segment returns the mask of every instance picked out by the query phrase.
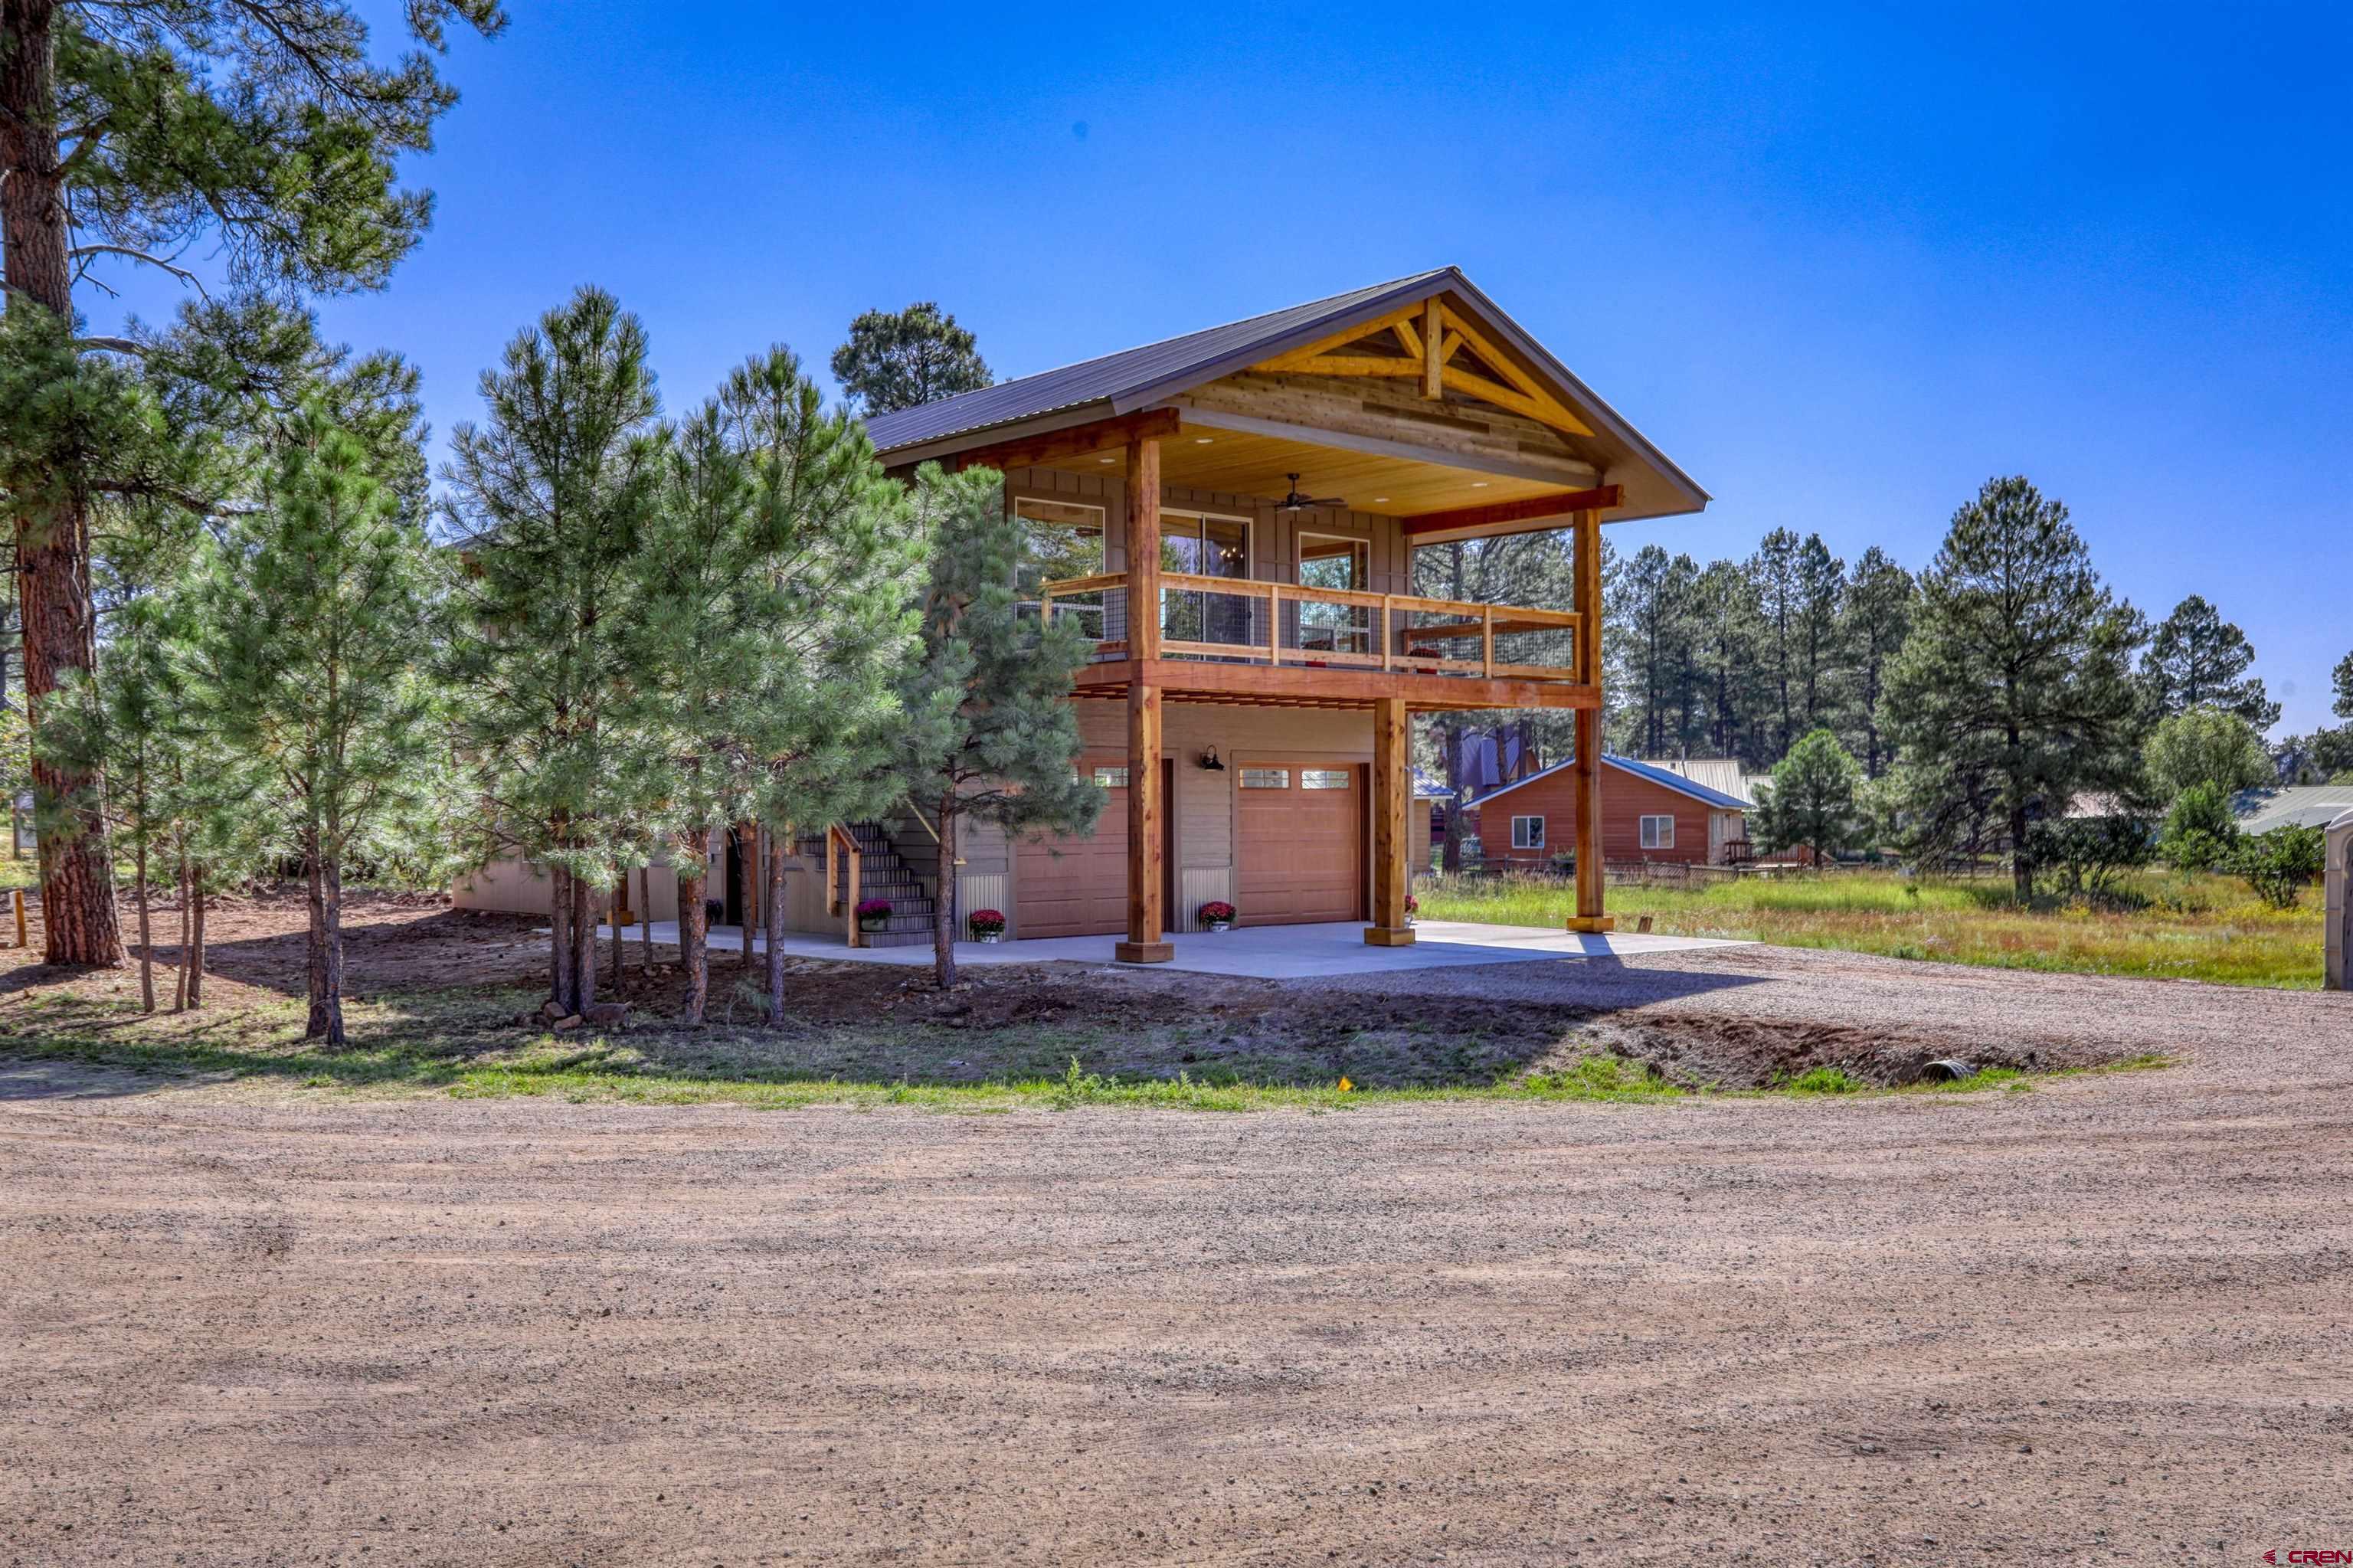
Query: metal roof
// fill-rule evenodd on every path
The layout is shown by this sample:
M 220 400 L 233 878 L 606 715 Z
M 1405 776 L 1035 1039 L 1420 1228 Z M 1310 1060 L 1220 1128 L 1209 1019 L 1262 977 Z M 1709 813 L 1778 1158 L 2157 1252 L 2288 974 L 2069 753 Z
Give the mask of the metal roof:
M 2233 798 L 2232 808 L 2242 832 L 2258 833 L 2286 825 L 2313 826 L 2325 829 L 2340 814 L 2353 808 L 2353 785 L 2331 784 L 2242 790 Z
M 1268 341 L 1299 334 L 1312 340 L 1326 323 L 1360 308 L 1384 306 L 1392 299 L 1419 298 L 1460 275 L 1446 267 L 1021 377 L 869 419 L 867 430 L 881 453 L 1116 397 L 1186 376 L 1242 351 L 1260 358 Z
M 1638 515 L 1704 507 L 1709 494 L 1455 268 L 1448 266 L 1112 354 L 873 418 L 866 425 L 878 452 L 886 457 L 959 437 L 1099 405 L 1122 415 L 1245 368 L 1260 360 L 1309 344 L 1355 319 L 1369 320 L 1398 305 L 1443 291 L 1454 293 L 1504 341 L 1562 387 L 1599 436 L 1618 442 L 1658 475 L 1682 500 L 1671 507 L 1650 506 Z
M 1756 798 L 1747 786 L 1740 762 L 1734 758 L 1681 758 L 1656 760 L 1649 765 L 1675 773 L 1687 779 L 1725 795 L 1741 799 L 1753 805 Z
M 1754 803 L 1704 786 L 1656 765 L 1605 752 L 1602 759 L 1605 765 L 1687 796 L 1716 809 L 1746 811 Z M 1480 796 L 1472 804 L 1481 806 L 1504 793 L 1575 765 L 1572 758 L 1498 787 Z

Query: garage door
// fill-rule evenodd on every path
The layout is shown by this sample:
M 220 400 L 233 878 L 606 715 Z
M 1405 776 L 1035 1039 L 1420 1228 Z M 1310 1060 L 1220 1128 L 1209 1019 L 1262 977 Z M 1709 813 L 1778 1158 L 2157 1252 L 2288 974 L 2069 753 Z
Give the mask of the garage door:
M 1363 912 L 1364 785 L 1359 768 L 1352 766 L 1270 764 L 1241 767 L 1238 779 L 1240 920 L 1244 924 L 1335 922 L 1358 919 Z
M 1124 933 L 1126 927 L 1126 768 L 1123 757 L 1082 758 L 1081 766 L 1105 791 L 1105 803 L 1092 838 L 1055 838 L 1020 844 L 1016 853 L 1016 936 L 1022 938 Z

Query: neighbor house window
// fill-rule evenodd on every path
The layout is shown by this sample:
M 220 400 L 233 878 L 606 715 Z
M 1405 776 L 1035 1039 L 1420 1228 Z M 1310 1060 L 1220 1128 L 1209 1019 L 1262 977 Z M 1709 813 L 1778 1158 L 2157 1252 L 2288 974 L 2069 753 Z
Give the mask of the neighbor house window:
M 1641 847 L 1646 850 L 1672 849 L 1674 842 L 1674 818 L 1671 815 L 1644 815 L 1640 820 Z
M 1539 850 L 1545 847 L 1546 818 L 1540 815 L 1514 816 L 1512 820 L 1512 846 L 1517 850 Z
M 1129 770 L 1125 766 L 1114 767 L 1097 767 L 1092 771 L 1092 781 L 1095 787 L 1103 789 L 1126 789 L 1129 782 Z
M 1302 770 L 1302 789 L 1308 790 L 1347 789 L 1351 781 L 1349 769 L 1307 768 Z
M 1240 782 L 1242 789 L 1287 789 L 1290 784 L 1290 772 L 1288 768 L 1245 768 L 1240 770 Z

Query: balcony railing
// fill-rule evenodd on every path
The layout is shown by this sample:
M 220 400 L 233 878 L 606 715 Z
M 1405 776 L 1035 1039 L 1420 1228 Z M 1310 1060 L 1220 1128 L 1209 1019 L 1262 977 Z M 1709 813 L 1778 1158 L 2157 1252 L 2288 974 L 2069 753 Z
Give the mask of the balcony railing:
M 1163 658 L 1574 683 L 1580 681 L 1576 652 L 1579 616 L 1569 612 L 1165 572 L 1160 575 L 1160 652 Z M 1057 580 L 1042 586 L 1040 616 L 1077 618 L 1096 645 L 1099 661 L 1129 657 L 1128 583 L 1124 573 Z

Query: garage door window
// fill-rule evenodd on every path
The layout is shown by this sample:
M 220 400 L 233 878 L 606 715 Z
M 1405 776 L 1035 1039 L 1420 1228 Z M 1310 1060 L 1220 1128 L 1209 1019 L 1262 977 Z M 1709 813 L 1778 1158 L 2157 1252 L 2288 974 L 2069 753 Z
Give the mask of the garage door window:
M 1240 770 L 1240 787 L 1246 789 L 1287 789 L 1290 785 L 1290 769 L 1276 768 L 1245 768 Z
M 1512 821 L 1512 844 L 1514 849 L 1534 850 L 1545 848 L 1546 819 L 1540 815 L 1514 816 Z
M 1348 769 L 1307 768 L 1302 770 L 1302 789 L 1312 790 L 1345 789 L 1350 787 L 1350 773 Z
M 1672 849 L 1674 842 L 1674 818 L 1671 815 L 1645 815 L 1641 818 L 1641 846 L 1645 850 Z

